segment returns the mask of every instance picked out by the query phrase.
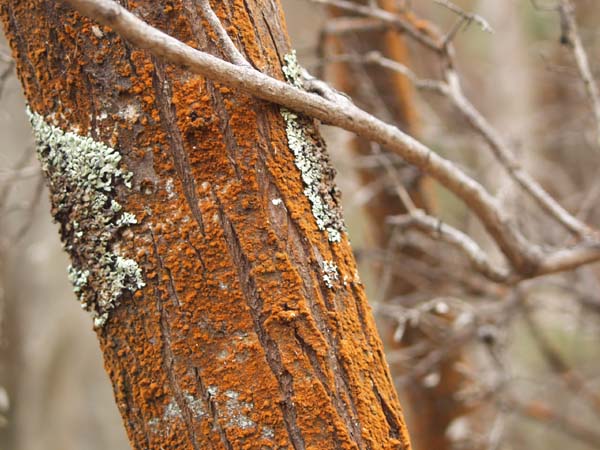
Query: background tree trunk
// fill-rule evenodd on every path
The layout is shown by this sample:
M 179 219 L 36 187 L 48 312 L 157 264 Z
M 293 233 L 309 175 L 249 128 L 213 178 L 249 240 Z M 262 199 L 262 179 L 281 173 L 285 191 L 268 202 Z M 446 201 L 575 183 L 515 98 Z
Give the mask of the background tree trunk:
M 106 367 L 133 448 L 186 448 L 405 449 L 410 447 L 402 415 L 345 232 L 338 243 L 333 229 L 339 226 L 336 191 L 324 146 L 311 120 L 281 115 L 278 108 L 165 64 L 123 42 L 116 34 L 53 2 L 40 0 L 1 0 L 1 15 L 37 132 L 38 150 L 50 185 L 53 214 L 60 225 L 62 239 L 73 261 L 71 276 L 83 305 L 93 312 Z M 215 11 L 240 51 L 259 70 L 280 78 L 283 56 L 291 51 L 278 1 L 228 0 L 214 3 Z M 217 36 L 200 14 L 196 1 L 122 1 L 136 15 L 185 42 L 223 56 Z M 317 185 L 304 185 L 288 139 L 286 130 L 301 134 L 302 146 L 318 164 Z M 313 215 L 317 195 L 325 204 L 328 231 Z
M 408 212 L 398 193 L 399 185 L 409 195 L 416 206 L 427 210 L 435 206 L 434 193 L 429 179 L 385 149 L 363 139 L 355 137 L 350 141 L 354 152 L 364 158 L 378 156 L 379 162 L 374 168 L 371 163 L 360 168 L 358 172 L 364 187 L 375 190 L 366 205 L 372 244 L 382 256 L 375 265 L 377 300 L 388 303 L 400 303 L 405 307 L 415 307 L 409 297 L 419 288 L 420 280 L 414 278 L 410 266 L 420 259 L 419 249 L 410 245 L 400 246 L 386 218 Z M 418 450 L 451 450 L 453 445 L 447 430 L 453 421 L 470 411 L 456 395 L 469 382 L 457 368 L 464 362 L 461 352 L 452 352 L 434 368 L 438 381 L 432 385 L 423 380 L 428 374 L 417 377 L 410 385 L 399 386 L 399 395 L 403 398 L 414 447 Z M 410 82 L 403 75 L 375 66 L 358 63 L 332 63 L 329 75 L 339 89 L 349 94 L 360 107 L 385 120 L 414 136 L 418 133 L 419 125 Z M 373 30 L 367 29 L 330 35 L 324 43 L 329 50 L 324 52 L 326 56 L 330 53 L 357 57 L 371 51 L 378 51 L 384 56 L 410 67 L 410 58 L 404 37 L 395 30 Z M 435 348 L 441 344 L 408 323 L 399 343 L 397 336 L 398 321 L 383 314 L 377 320 L 386 349 L 390 352 L 415 345 Z M 389 363 L 393 378 L 410 377 L 410 367 L 400 360 Z M 377 6 L 385 10 L 398 13 L 397 2 L 390 0 L 377 0 Z M 330 8 L 331 17 L 350 17 L 335 8 Z M 426 288 L 443 291 L 443 280 L 438 280 L 439 286 Z M 361 5 L 367 1 L 353 0 Z M 397 265 L 390 261 L 400 259 Z

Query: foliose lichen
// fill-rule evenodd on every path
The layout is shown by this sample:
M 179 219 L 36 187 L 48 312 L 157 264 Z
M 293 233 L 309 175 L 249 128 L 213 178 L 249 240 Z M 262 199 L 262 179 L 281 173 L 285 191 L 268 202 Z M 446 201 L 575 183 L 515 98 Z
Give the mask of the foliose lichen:
M 287 82 L 292 85 L 298 88 L 302 89 L 303 87 L 302 71 L 303 69 L 299 63 L 297 57 L 296 51 L 292 49 L 292 51 L 284 56 L 285 66 L 281 67 Z
M 286 123 L 286 132 L 289 147 L 295 156 L 295 164 L 300 171 L 305 188 L 304 193 L 311 203 L 313 216 L 319 229 L 327 232 L 329 242 L 340 242 L 345 229 L 341 208 L 340 193 L 334 181 L 335 171 L 331 164 L 323 141 L 313 120 L 296 114 L 282 107 L 280 111 Z M 302 69 L 297 60 L 295 50 L 293 52 L 284 56 L 286 64 L 283 68 L 283 72 L 288 83 L 299 88 L 303 88 L 302 75 Z
M 114 245 L 115 238 L 126 228 L 138 222 L 134 215 L 125 211 L 115 198 L 115 186 L 122 184 L 130 189 L 132 174 L 120 169 L 121 156 L 116 150 L 87 136 L 82 136 L 73 132 L 66 132 L 48 122 L 40 115 L 27 108 L 27 113 L 33 128 L 37 147 L 37 153 L 50 188 L 53 216 L 61 226 L 61 236 L 66 250 L 70 253 L 73 263 L 68 269 L 68 276 L 83 308 L 91 312 L 95 327 L 102 327 L 108 319 L 110 310 L 116 306 L 124 291 L 134 292 L 144 286 L 141 270 L 136 262 L 119 254 Z

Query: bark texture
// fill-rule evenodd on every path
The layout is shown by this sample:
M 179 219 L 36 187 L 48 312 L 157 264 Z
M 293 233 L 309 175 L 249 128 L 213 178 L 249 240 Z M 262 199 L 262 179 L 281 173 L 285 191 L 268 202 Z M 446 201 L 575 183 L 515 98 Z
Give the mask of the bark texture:
M 399 176 L 392 178 L 383 163 L 377 167 L 369 167 L 358 170 L 363 185 L 368 186 L 386 180 L 366 204 L 374 246 L 383 252 L 392 251 L 394 256 L 404 255 L 397 270 L 390 270 L 387 262 L 377 268 L 380 281 L 379 289 L 383 289 L 383 300 L 398 299 L 417 290 L 422 281 L 411 278 L 410 262 L 420 260 L 419 250 L 408 245 L 402 248 L 396 248 L 391 227 L 385 222 L 387 217 L 408 213 L 398 195 L 395 183 L 401 183 L 419 208 L 428 209 L 435 208 L 435 200 L 430 181 L 415 168 L 400 161 L 382 148 L 381 155 Z M 464 361 L 460 352 L 451 352 L 435 369 L 439 376 L 439 382 L 433 386 L 426 386 L 421 376 L 408 386 L 400 386 L 399 393 L 405 405 L 412 441 L 416 450 L 448 450 L 454 448 L 447 431 L 454 420 L 470 411 L 456 396 L 468 381 L 458 368 Z M 404 131 L 413 136 L 418 133 L 419 125 L 414 105 L 412 88 L 408 79 L 399 73 L 368 65 L 345 63 L 332 66 L 331 75 L 340 89 L 349 94 L 360 107 L 396 125 Z M 367 30 L 329 36 L 327 44 L 337 53 L 358 55 L 374 50 L 391 59 L 410 67 L 410 59 L 405 39 L 400 32 L 389 30 Z M 382 316 L 379 325 L 385 347 L 391 351 L 414 345 L 436 348 L 443 343 L 434 341 L 424 333 L 408 324 L 400 343 L 395 340 L 396 321 Z M 352 145 L 355 153 L 362 156 L 372 156 L 374 152 L 370 142 L 360 138 L 353 138 Z M 399 361 L 391 364 L 391 375 L 399 378 L 410 373 L 410 368 Z M 390 0 L 378 0 L 377 5 L 387 11 L 398 13 L 397 2 Z M 331 8 L 330 12 L 333 18 L 342 15 L 338 9 Z M 361 5 L 368 2 L 360 0 L 354 0 Z M 414 20 L 412 15 L 406 15 L 407 20 Z M 403 304 L 408 308 L 415 305 Z
M 61 138 L 53 145 L 38 132 L 39 151 L 46 166 L 54 214 L 73 262 L 72 279 L 86 307 L 96 313 L 98 337 L 132 447 L 142 449 L 410 449 L 402 414 L 346 235 L 332 243 L 326 231 L 319 229 L 291 144 L 290 129 L 278 107 L 256 100 L 156 60 L 124 42 L 115 34 L 51 0 L 0 0 L 4 28 L 18 66 L 18 71 L 36 126 Z M 290 52 L 283 16 L 277 0 L 229 0 L 213 2 L 213 7 L 236 45 L 256 69 L 282 79 L 282 57 Z M 72 160 L 50 158 L 75 136 L 87 136 L 116 150 L 121 157 L 119 169 L 132 174 L 130 189 L 127 174 L 107 176 L 114 185 L 91 210 L 77 202 L 91 202 L 88 191 L 52 171 L 72 165 Z M 218 36 L 202 18 L 195 0 L 122 0 L 122 4 L 153 25 L 198 48 L 223 56 Z M 325 152 L 318 150 L 323 169 L 319 190 L 335 209 L 335 190 Z M 312 149 L 322 149 L 322 141 L 309 119 L 296 119 Z M 90 265 L 98 250 L 99 238 L 113 257 Z M 118 294 L 106 300 L 106 271 L 110 271 L 111 289 Z M 134 263 L 139 270 L 142 283 L 135 283 Z

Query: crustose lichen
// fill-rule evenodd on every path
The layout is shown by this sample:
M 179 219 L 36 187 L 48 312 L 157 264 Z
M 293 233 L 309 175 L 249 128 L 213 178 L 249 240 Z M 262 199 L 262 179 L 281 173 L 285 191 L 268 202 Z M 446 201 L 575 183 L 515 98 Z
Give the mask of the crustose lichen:
M 339 279 L 339 275 L 338 268 L 334 261 L 328 261 L 326 260 L 322 262 L 322 266 L 323 280 L 329 289 L 333 289 L 334 285 Z
M 339 191 L 334 181 L 335 171 L 331 165 L 324 143 L 311 119 L 298 115 L 282 107 L 281 112 L 286 124 L 286 132 L 289 147 L 295 156 L 295 164 L 300 171 L 305 186 L 304 193 L 311 203 L 313 216 L 319 229 L 327 232 L 329 242 L 340 242 L 345 229 L 341 211 Z M 303 88 L 302 77 L 302 69 L 297 60 L 295 52 L 284 56 L 286 64 L 283 68 L 283 72 L 288 83 L 299 88 Z
M 125 290 L 134 292 L 144 286 L 141 270 L 135 260 L 122 257 L 114 248 L 115 238 L 127 227 L 138 222 L 134 215 L 125 211 L 115 198 L 115 185 L 122 184 L 130 188 L 132 174 L 120 169 L 121 156 L 116 150 L 87 136 L 81 136 L 73 132 L 66 132 L 46 122 L 43 117 L 27 108 L 27 112 L 34 131 L 37 147 L 37 153 L 50 188 L 53 215 L 61 226 L 61 236 L 66 249 L 71 254 L 72 264 L 68 269 L 69 278 L 83 308 L 92 312 L 95 327 L 103 326 Z

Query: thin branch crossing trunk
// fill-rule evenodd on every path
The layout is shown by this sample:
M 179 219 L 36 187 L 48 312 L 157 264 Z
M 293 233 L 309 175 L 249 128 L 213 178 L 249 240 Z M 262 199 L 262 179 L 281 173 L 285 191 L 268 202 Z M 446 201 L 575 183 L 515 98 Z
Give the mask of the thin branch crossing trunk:
M 410 449 L 402 414 L 343 226 L 331 167 L 314 122 L 166 64 L 120 39 L 118 35 L 51 0 L 0 0 L 0 11 L 30 110 L 40 158 L 50 187 L 53 213 L 72 261 L 69 274 L 83 307 L 91 311 L 107 368 L 132 446 L 141 449 L 278 449 Z M 229 0 L 212 2 L 216 14 L 238 48 L 254 67 L 283 80 L 282 63 L 290 48 L 278 0 Z M 197 1 L 122 0 L 122 4 L 144 20 L 193 46 L 225 58 L 227 50 Z

